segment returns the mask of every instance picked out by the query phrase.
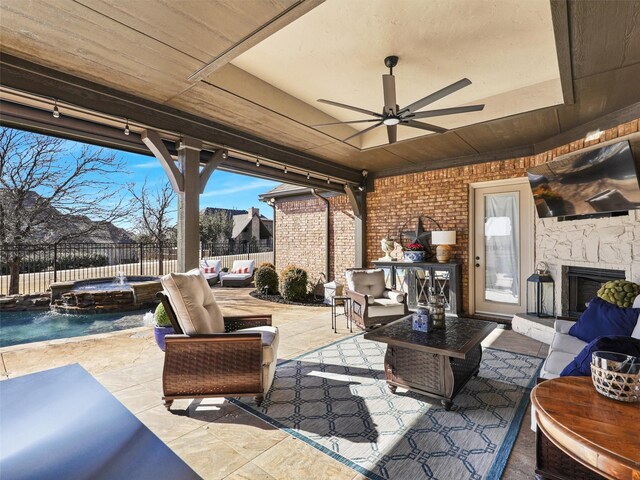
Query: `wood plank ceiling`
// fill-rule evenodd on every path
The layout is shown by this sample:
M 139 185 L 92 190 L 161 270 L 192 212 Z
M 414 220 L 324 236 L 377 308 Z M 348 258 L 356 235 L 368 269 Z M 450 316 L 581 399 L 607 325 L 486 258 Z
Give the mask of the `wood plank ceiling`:
M 569 84 L 573 89 L 574 103 L 554 106 L 456 129 L 445 134 L 422 137 L 362 151 L 339 140 L 341 131 L 332 131 L 332 136 L 308 126 L 334 120 L 329 115 L 226 62 L 256 41 L 292 21 L 322 1 L 270 0 L 217 1 L 205 2 L 195 0 L 140 2 L 92 0 L 3 0 L 0 4 L 0 52 L 8 54 L 209 120 L 222 123 L 275 143 L 358 170 L 365 168 L 377 175 L 471 163 L 490 158 L 505 158 L 510 154 L 535 152 L 536 144 L 550 145 L 565 132 L 580 134 L 581 127 L 609 114 L 609 121 L 620 120 L 614 113 L 624 109 L 627 117 L 640 116 L 640 27 L 640 1 L 592 2 L 553 0 L 556 44 L 568 41 L 569 63 L 560 66 L 560 72 L 570 73 Z M 189 79 L 204 67 L 202 78 Z M 295 120 L 286 112 L 297 111 Z

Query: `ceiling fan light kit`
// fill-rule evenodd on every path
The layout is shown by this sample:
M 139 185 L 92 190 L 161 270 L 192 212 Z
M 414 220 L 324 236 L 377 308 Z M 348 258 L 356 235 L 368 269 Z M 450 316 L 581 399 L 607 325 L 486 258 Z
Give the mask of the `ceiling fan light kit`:
M 471 84 L 470 79 L 464 78 L 413 103 L 399 110 L 396 99 L 395 77 L 392 69 L 398 64 L 399 56 L 387 56 L 384 61 L 385 66 L 389 69 L 389 74 L 383 74 L 383 86 L 384 106 L 381 114 L 366 109 L 324 99 L 318 99 L 318 102 L 357 112 L 374 117 L 373 119 L 364 119 L 341 122 L 336 122 L 314 125 L 314 127 L 333 125 L 359 123 L 376 122 L 372 125 L 344 139 L 345 142 L 383 125 L 387 126 L 387 131 L 389 144 L 395 143 L 397 139 L 397 125 L 421 129 L 437 133 L 446 133 L 447 129 L 439 126 L 417 121 L 417 119 L 479 111 L 483 109 L 485 105 L 476 105 L 448 108 L 419 112 L 419 110 Z

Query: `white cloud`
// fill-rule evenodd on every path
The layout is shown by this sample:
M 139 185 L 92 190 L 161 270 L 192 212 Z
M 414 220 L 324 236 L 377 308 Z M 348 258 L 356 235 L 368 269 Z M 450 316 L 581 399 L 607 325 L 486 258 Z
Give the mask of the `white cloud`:
M 151 160 L 149 161 L 134 165 L 134 168 L 138 168 L 145 169 L 154 168 L 158 167 L 161 168 L 161 165 L 158 160 Z
M 274 182 L 266 180 L 255 180 L 244 183 L 238 183 L 237 185 L 229 186 L 227 184 L 221 188 L 216 188 L 214 184 L 211 185 L 213 190 L 203 193 L 200 197 L 216 197 L 235 194 L 240 192 L 264 188 L 272 188 Z

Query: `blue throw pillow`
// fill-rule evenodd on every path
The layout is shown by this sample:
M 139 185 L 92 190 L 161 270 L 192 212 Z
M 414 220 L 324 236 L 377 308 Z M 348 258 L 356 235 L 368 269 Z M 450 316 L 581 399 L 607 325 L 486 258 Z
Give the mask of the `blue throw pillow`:
M 593 352 L 598 351 L 609 351 L 633 356 L 640 357 L 640 340 L 627 336 L 603 336 L 596 339 L 583 348 L 583 350 L 577 355 L 573 361 L 566 366 L 560 374 L 560 376 L 591 376 L 591 371 L 590 366 Z
M 615 335 L 630 336 L 637 322 L 640 315 L 640 308 L 627 308 L 619 307 L 597 297 L 589 302 L 589 305 L 587 309 L 570 329 L 569 334 L 586 342 L 590 342 L 601 336 L 610 336 Z

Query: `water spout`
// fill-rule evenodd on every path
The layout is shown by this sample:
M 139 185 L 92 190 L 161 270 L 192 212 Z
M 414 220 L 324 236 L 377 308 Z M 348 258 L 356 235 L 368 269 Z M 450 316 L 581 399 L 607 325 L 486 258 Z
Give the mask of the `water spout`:
M 114 284 L 119 285 L 125 285 L 128 283 L 126 275 L 121 271 L 119 271 L 117 275 L 114 279 Z

